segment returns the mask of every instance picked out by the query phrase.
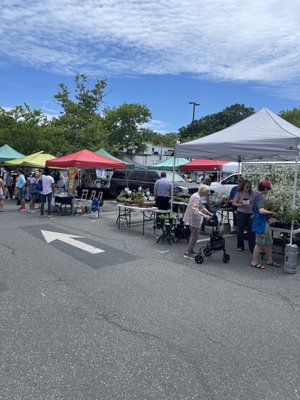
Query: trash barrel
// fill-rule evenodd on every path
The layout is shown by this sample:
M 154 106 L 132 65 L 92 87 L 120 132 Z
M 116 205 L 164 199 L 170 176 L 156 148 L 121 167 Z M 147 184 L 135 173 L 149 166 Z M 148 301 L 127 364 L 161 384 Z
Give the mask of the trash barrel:
M 298 246 L 295 244 L 286 244 L 285 249 L 285 257 L 284 272 L 291 274 L 295 274 L 296 272 L 297 266 L 298 250 Z

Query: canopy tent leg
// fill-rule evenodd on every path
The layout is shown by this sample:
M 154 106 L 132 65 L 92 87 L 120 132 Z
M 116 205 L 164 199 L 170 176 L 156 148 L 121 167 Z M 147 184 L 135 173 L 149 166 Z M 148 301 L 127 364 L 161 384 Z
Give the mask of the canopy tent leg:
M 238 160 L 238 176 L 242 175 L 241 174 L 242 164 L 242 158 L 239 154 L 238 158 L 237 162 Z
M 294 182 L 293 193 L 292 206 L 293 216 L 291 226 L 290 240 L 290 244 L 292 244 L 293 239 L 294 221 L 294 213 L 296 206 L 296 200 L 297 186 L 298 172 L 299 166 L 298 164 L 299 160 L 299 156 L 296 157 L 295 165 Z
M 172 177 L 172 182 L 171 199 L 171 203 L 170 208 L 172 212 L 173 210 L 174 194 L 174 188 L 175 172 L 176 158 L 174 154 L 173 158 L 173 162 Z

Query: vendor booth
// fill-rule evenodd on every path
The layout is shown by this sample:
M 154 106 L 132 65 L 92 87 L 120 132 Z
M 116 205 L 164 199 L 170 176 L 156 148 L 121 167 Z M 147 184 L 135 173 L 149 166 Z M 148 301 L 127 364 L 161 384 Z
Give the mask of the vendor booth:
M 64 201 L 72 202 L 72 209 L 76 211 L 73 198 L 75 193 L 75 178 L 81 168 L 94 168 L 125 169 L 125 164 L 122 162 L 114 160 L 87 150 L 83 150 L 78 152 L 53 159 L 46 162 L 46 166 L 50 168 L 64 168 L 69 170 L 68 181 L 68 200 L 64 199 Z M 87 207 L 96 196 L 101 202 L 103 193 L 100 188 L 93 187 L 78 192 L 76 196 L 80 198 L 77 202 L 78 209 L 82 209 Z M 62 196 L 56 196 L 54 201 L 60 202 Z
M 175 167 L 175 170 L 178 171 L 182 164 L 185 164 L 189 162 L 189 160 L 185 158 L 175 158 L 175 161 L 173 156 L 168 159 L 153 165 L 149 166 L 150 169 L 164 170 L 171 171 L 173 170 L 173 167 Z
M 125 169 L 125 163 L 120 161 L 113 160 L 109 158 L 87 150 L 81 150 L 81 151 L 67 155 L 56 158 L 52 160 L 47 161 L 46 166 L 50 168 L 68 168 L 72 167 L 81 168 L 100 168 Z
M 263 108 L 258 112 L 243 120 L 227 128 L 213 134 L 185 143 L 175 145 L 175 157 L 184 157 L 213 159 L 217 158 L 223 160 L 239 161 L 240 162 L 248 160 L 295 160 L 295 172 L 292 205 L 293 209 L 295 209 L 300 141 L 300 129 L 281 118 L 266 108 Z M 290 233 L 290 244 L 292 244 L 293 236 L 293 224 L 292 222 Z
M 134 163 L 127 162 L 120 159 L 112 155 L 105 150 L 105 149 L 102 148 L 98 150 L 97 149 L 96 153 L 103 156 L 111 159 L 115 161 L 123 162 L 125 165 L 126 169 L 134 169 Z
M 18 158 L 23 157 L 25 156 L 21 153 L 20 153 L 14 149 L 10 146 L 6 144 L 0 147 L 0 161 L 1 163 L 7 161 Z
M 24 157 L 18 158 L 5 162 L 5 165 L 9 166 L 22 167 L 41 168 L 45 168 L 46 161 L 56 158 L 53 155 L 45 153 L 42 151 L 40 151 Z
M 229 161 L 216 160 L 196 159 L 192 161 L 181 165 L 180 166 L 180 170 L 187 171 L 219 171 L 221 170 L 223 165 L 227 163 Z

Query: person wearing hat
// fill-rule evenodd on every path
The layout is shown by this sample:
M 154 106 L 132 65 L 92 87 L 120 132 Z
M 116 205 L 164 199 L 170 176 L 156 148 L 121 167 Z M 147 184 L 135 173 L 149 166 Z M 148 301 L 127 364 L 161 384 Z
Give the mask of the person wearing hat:
M 270 266 L 279 267 L 281 266 L 273 261 L 272 254 L 272 250 L 273 240 L 268 222 L 267 217 L 275 214 L 275 213 L 264 208 L 264 195 L 266 195 L 271 188 L 270 180 L 265 179 L 258 184 L 258 189 L 255 197 L 253 209 L 253 217 L 252 230 L 256 233 L 255 246 L 253 251 L 253 255 L 251 265 L 252 267 L 260 269 L 265 269 L 265 267 L 259 263 L 259 257 L 263 247 L 264 247 L 267 259 L 266 264 Z

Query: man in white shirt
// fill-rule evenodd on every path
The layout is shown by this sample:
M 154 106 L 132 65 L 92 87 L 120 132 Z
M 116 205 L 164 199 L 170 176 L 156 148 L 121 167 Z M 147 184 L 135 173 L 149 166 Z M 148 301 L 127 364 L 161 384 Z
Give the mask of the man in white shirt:
M 41 217 L 44 217 L 44 206 L 47 198 L 48 208 L 48 218 L 52 218 L 51 211 L 51 205 L 52 197 L 54 194 L 55 190 L 54 183 L 54 179 L 50 174 L 50 169 L 46 167 L 43 174 L 41 178 L 42 182 L 42 191 L 40 192 L 41 210 Z

